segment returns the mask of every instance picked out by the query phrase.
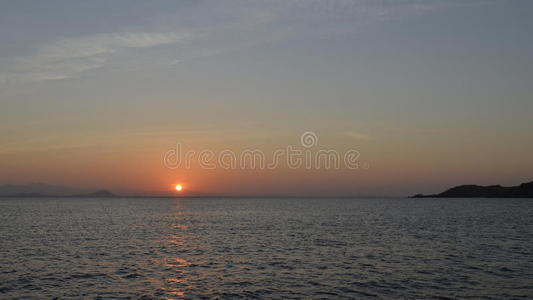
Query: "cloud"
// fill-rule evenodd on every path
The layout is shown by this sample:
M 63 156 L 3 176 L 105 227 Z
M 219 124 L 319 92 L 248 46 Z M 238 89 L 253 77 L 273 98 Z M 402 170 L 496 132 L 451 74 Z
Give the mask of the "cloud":
M 217 138 L 220 132 L 212 130 L 177 130 L 167 131 L 162 130 L 158 131 L 120 132 L 99 133 L 101 134 L 78 136 L 79 135 L 33 136 L 26 136 L 23 138 L 17 137 L 11 140 L 4 141 L 0 146 L 0 154 L 26 152 L 33 152 L 55 150 L 94 147 L 100 147 L 114 143 L 123 143 L 126 141 L 139 141 L 139 137 L 143 141 L 156 139 L 160 137 L 169 138 L 178 138 L 188 141 L 198 141 L 205 140 L 209 141 Z
M 196 2 L 185 10 L 163 13 L 153 17 L 151 27 L 181 28 L 195 35 L 180 52 L 180 57 L 168 58 L 171 66 L 176 59 L 182 61 L 214 56 L 266 44 L 276 44 L 291 40 L 318 39 L 357 33 L 365 30 L 374 24 L 391 20 L 405 18 L 415 15 L 466 4 L 453 0 L 408 0 L 404 1 L 378 0 L 235 0 L 228 1 L 210 0 Z
M 269 43 L 276 43 L 296 39 L 319 39 L 335 35 L 351 34 L 363 30 L 374 23 L 460 5 L 465 5 L 465 1 L 445 0 L 408 0 L 404 1 L 350 0 L 233 0 L 229 1 L 205 0 L 182 8 L 178 5 L 143 19 L 148 23 L 129 25 L 138 28 L 152 28 L 156 32 L 122 32 L 86 35 L 82 36 L 56 39 L 37 46 L 29 56 L 8 58 L 7 63 L 1 63 L 0 83 L 67 79 L 86 71 L 101 68 L 130 49 L 145 49 L 187 41 L 181 45 L 179 55 L 174 52 L 149 58 L 152 65 L 171 67 L 183 61 L 222 54 Z
M 72 38 L 66 38 L 53 41 L 38 47 L 36 51 L 28 57 L 16 58 L 11 65 L 7 67 L 7 72 L 3 72 L 0 77 L 5 82 L 11 80 L 28 80 L 33 81 L 67 79 L 85 71 L 102 67 L 114 55 L 122 51 L 135 48 L 148 48 L 180 42 L 189 37 L 187 33 L 165 32 L 149 32 L 125 33 L 98 34 Z

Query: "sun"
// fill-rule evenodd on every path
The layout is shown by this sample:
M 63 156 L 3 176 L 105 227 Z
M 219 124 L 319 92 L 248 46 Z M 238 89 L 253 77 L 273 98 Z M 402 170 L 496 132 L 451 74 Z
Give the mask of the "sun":
M 177 184 L 176 186 L 175 184 L 175 190 L 179 192 L 183 190 L 183 186 L 181 184 Z

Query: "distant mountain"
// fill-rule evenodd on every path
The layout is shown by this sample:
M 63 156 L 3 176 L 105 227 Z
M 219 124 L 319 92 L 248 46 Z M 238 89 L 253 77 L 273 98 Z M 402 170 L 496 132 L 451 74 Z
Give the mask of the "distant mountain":
M 75 195 L 72 195 L 72 197 L 91 197 L 102 198 L 110 197 L 114 197 L 118 196 L 106 190 L 100 190 L 92 193 L 91 193 Z
M 498 185 L 487 186 L 469 185 L 463 185 L 451 188 L 439 194 L 429 195 L 425 195 L 419 194 L 412 197 L 415 198 L 424 198 L 428 197 L 445 198 L 533 198 L 533 181 L 528 183 L 523 183 L 517 186 L 505 187 Z
M 63 186 L 44 184 L 46 183 L 30 183 L 32 184 L 20 185 L 0 185 L 0 196 L 5 196 L 23 194 L 34 194 L 54 196 L 64 196 L 94 192 L 93 190 Z
M 32 183 L 25 185 L 4 185 L 0 186 L 0 197 L 116 197 L 116 195 L 106 190 L 100 190 L 96 191 L 87 189 L 71 187 L 51 185 L 42 183 Z

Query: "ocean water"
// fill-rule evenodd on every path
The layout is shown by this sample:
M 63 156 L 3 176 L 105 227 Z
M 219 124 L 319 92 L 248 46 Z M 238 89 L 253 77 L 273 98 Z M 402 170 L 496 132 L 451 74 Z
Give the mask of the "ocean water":
M 7 199 L 0 199 L 0 299 L 94 298 L 98 299 L 261 298 L 288 299 L 294 298 L 369 299 L 445 299 L 449 298 L 504 299 L 533 298 L 533 199 L 208 199 L 81 199 Z

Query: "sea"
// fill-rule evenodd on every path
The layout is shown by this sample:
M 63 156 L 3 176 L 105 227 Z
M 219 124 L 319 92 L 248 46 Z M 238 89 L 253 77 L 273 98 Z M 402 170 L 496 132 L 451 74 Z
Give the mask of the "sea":
M 369 199 L 262 198 L 1 198 L 0 203 L 0 299 L 342 299 L 533 299 L 533 199 L 424 199 L 376 198 Z

